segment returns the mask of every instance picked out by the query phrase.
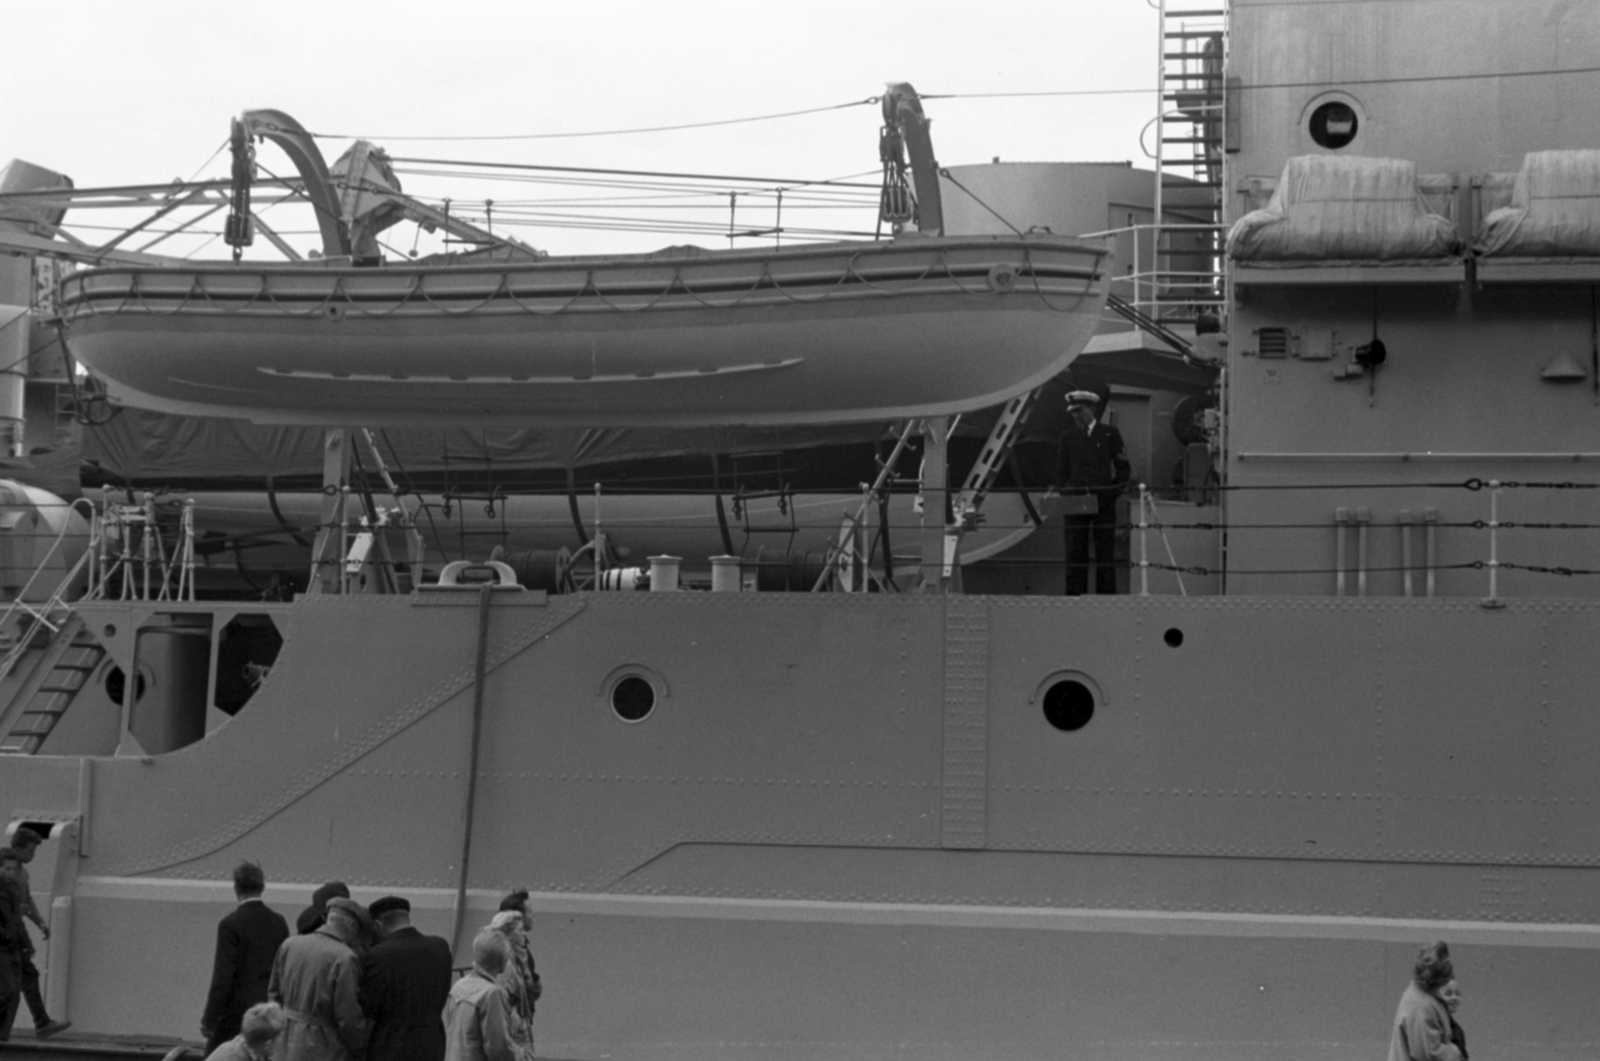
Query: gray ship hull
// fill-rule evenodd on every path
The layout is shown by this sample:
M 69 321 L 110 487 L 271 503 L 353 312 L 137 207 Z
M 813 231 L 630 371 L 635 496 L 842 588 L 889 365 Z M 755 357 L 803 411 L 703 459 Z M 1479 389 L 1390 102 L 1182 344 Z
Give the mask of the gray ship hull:
M 412 896 L 425 931 L 452 933 L 465 830 L 471 831 L 464 941 L 514 885 L 534 890 L 536 956 L 547 987 L 535 1026 L 543 1057 L 1244 1057 L 1376 1055 L 1418 943 L 1447 937 L 1472 978 L 1474 1048 L 1575 1057 L 1600 1037 L 1600 1018 L 1583 1001 L 1600 972 L 1592 763 L 1600 604 L 1526 600 L 1490 610 L 1463 599 L 868 597 L 672 593 L 563 596 L 496 590 L 490 605 L 474 815 L 467 819 L 480 591 L 428 590 L 408 598 L 303 598 L 291 605 L 82 604 L 80 612 L 119 660 L 165 615 L 198 609 L 218 628 L 237 610 L 271 614 L 286 638 L 273 670 L 247 707 L 199 742 L 160 757 L 10 759 L 0 789 L 17 818 L 71 822 L 35 876 L 63 896 L 49 979 L 70 985 L 70 1017 L 86 1030 L 180 1035 L 194 1024 L 208 978 L 212 924 L 230 907 L 226 875 L 240 858 L 260 859 L 272 880 L 267 900 L 292 915 L 317 882 L 342 877 L 366 900 L 391 891 Z M 1048 688 L 1070 679 L 1095 697 L 1086 725 L 1063 732 L 1044 716 Z M 607 695 L 622 676 L 649 681 L 658 697 L 646 718 L 622 721 Z

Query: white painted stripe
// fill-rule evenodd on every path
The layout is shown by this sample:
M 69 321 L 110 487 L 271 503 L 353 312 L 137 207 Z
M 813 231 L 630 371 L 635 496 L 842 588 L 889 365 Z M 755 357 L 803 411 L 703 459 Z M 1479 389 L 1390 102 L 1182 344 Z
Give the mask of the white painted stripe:
M 531 899 L 535 914 L 702 919 L 1007 930 L 1302 939 L 1336 939 L 1417 944 L 1441 937 L 1461 944 L 1600 949 L 1600 925 L 1191 912 L 905 904 L 532 892 Z M 80 876 L 75 894 L 81 900 L 227 903 L 233 899 L 230 881 Z M 455 889 L 352 887 L 352 897 L 364 904 L 391 892 L 405 895 L 416 909 L 452 910 Z M 269 898 L 294 896 L 309 904 L 314 884 L 269 884 Z M 468 908 L 494 910 L 504 892 L 477 889 L 468 891 Z

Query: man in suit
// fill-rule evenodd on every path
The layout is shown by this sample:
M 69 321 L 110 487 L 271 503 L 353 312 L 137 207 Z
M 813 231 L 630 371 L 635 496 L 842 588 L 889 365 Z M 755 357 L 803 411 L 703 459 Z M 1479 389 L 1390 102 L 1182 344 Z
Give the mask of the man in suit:
M 405 898 L 389 895 L 371 903 L 368 910 L 377 927 L 379 940 L 362 959 L 359 1005 L 372 1024 L 366 1055 L 367 1061 L 444 1061 L 446 1046 L 442 1013 L 452 987 L 452 956 L 450 944 L 440 937 L 423 935 L 410 924 L 410 904 Z
M 261 899 L 266 884 L 261 866 L 246 860 L 233 873 L 234 890 L 238 905 L 234 911 L 219 921 L 212 978 L 201 1025 L 208 1055 L 223 1043 L 239 1035 L 244 1013 L 255 1005 L 267 1001 L 268 984 L 277 950 L 290 934 L 284 917 L 268 908 Z
M 1065 518 L 1066 595 L 1081 595 L 1087 592 L 1090 542 L 1094 545 L 1097 595 L 1110 595 L 1116 592 L 1115 551 L 1116 500 L 1131 478 L 1131 467 L 1121 435 L 1114 426 L 1100 422 L 1095 415 L 1101 397 L 1092 391 L 1074 390 L 1066 396 L 1071 422 L 1062 438 L 1056 483 L 1065 494 L 1090 494 L 1096 498 L 1096 512 L 1084 515 L 1070 515 Z

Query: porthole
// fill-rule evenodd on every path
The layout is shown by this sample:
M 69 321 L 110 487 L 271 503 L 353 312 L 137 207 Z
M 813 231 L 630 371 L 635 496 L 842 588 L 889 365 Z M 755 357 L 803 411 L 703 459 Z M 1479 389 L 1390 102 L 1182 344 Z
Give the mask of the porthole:
M 1345 147 L 1355 139 L 1359 129 L 1359 120 L 1355 109 L 1345 102 L 1330 101 L 1317 106 L 1311 113 L 1308 124 L 1308 132 L 1315 143 L 1324 148 L 1335 150 Z
M 1163 636 L 1164 643 L 1169 647 L 1174 648 L 1181 647 L 1184 641 L 1184 635 L 1181 629 L 1174 627 L 1166 630 Z
M 1086 684 L 1075 679 L 1063 679 L 1050 685 L 1043 695 L 1043 713 L 1047 722 L 1055 729 L 1070 732 L 1082 729 L 1092 719 L 1095 708 L 1095 695 Z
M 637 675 L 628 675 L 617 681 L 611 689 L 611 706 L 619 718 L 627 722 L 640 722 L 653 711 L 656 700 L 656 691 L 648 680 Z
M 122 704 L 126 690 L 126 674 L 120 666 L 113 665 L 104 675 L 104 686 L 107 696 L 113 703 Z M 144 674 L 136 672 L 133 700 L 136 704 L 145 695 L 146 681 Z

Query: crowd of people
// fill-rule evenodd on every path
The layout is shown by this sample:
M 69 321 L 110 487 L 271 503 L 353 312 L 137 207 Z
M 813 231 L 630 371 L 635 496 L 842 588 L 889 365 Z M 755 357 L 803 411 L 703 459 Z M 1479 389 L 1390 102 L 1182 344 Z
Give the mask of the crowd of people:
M 533 918 L 527 889 L 505 895 L 498 912 L 473 940 L 473 965 L 457 978 L 450 942 L 411 927 L 409 900 L 391 894 L 362 907 L 341 881 L 319 887 L 291 933 L 285 918 L 264 904 L 265 877 L 259 865 L 244 861 L 232 874 L 237 907 L 218 924 L 212 979 L 201 1023 L 208 1061 L 534 1061 L 533 1015 L 543 989 L 528 944 Z M 49 926 L 33 901 L 27 868 L 43 838 L 20 827 L 0 854 L 0 1041 L 6 1040 L 24 999 L 40 1038 L 68 1028 L 69 1022 L 52 1020 L 46 1011 L 25 918 L 48 940 Z M 1469 1061 L 1464 1032 L 1455 1018 L 1462 997 L 1447 943 L 1436 942 L 1421 949 L 1392 1024 L 1388 1061 Z
M 473 940 L 473 965 L 457 978 L 449 941 L 423 934 L 410 924 L 410 901 L 390 894 L 362 907 L 341 881 L 319 887 L 291 935 L 286 920 L 264 904 L 265 877 L 259 865 L 245 861 L 233 873 L 237 908 L 219 923 L 212 980 L 201 1024 L 208 1058 L 218 1061 L 508 1061 L 533 1061 L 533 1014 L 542 989 L 528 943 L 532 914 L 527 890 L 513 891 L 502 900 L 499 913 Z

